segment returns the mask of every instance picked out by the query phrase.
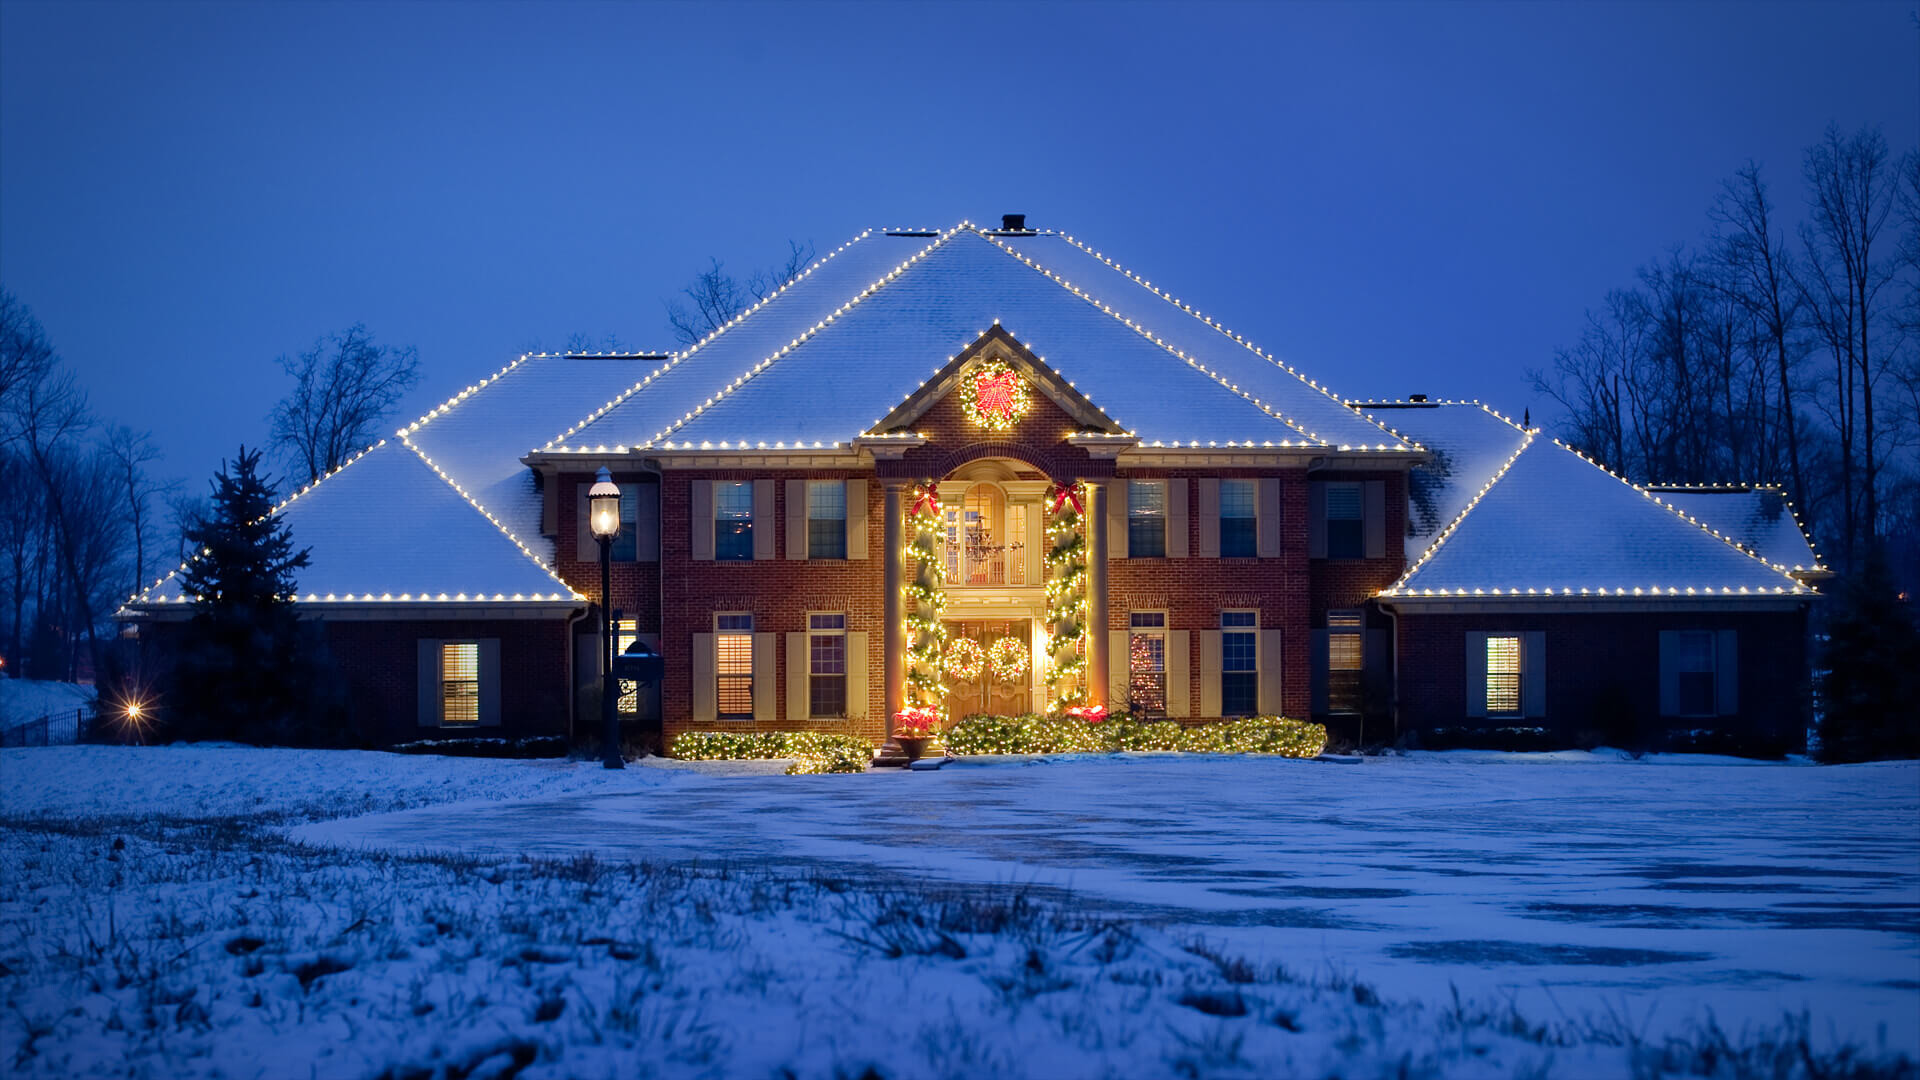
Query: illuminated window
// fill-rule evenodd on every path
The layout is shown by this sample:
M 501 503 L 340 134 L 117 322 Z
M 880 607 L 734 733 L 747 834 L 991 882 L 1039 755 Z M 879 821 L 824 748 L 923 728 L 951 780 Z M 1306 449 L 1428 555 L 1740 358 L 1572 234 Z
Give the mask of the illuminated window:
M 836 718 L 845 716 L 848 696 L 845 618 L 844 614 L 815 614 L 809 616 L 809 705 L 811 717 Z
M 1251 480 L 1229 480 L 1221 480 L 1219 487 L 1220 529 L 1220 555 L 1224 558 L 1251 558 L 1257 555 L 1255 496 L 1255 482 Z
M 638 714 L 638 683 L 632 680 L 619 679 L 617 683 L 618 695 L 616 701 L 617 712 L 624 714 Z M 632 619 L 617 619 L 614 623 L 614 653 L 616 657 L 637 640 L 637 621 Z
M 1325 501 L 1326 557 L 1336 559 L 1356 559 L 1364 556 L 1364 544 L 1362 483 L 1354 482 L 1329 482 L 1324 485 Z
M 1513 716 L 1521 713 L 1521 686 L 1522 644 L 1519 636 L 1489 636 L 1486 640 L 1486 707 L 1488 716 Z
M 753 618 L 750 614 L 722 614 L 716 616 L 716 632 L 717 712 L 721 719 L 750 720 L 754 715 Z
M 1676 654 L 1679 710 L 1683 716 L 1713 716 L 1717 712 L 1715 634 L 1710 631 L 1686 631 L 1677 634 Z
M 451 726 L 476 725 L 479 720 L 480 693 L 479 688 L 479 646 L 477 642 L 443 642 L 441 659 L 442 700 L 443 704 L 442 723 Z
M 1129 711 L 1136 715 L 1164 716 L 1166 711 L 1166 615 L 1161 612 L 1133 612 L 1130 616 L 1129 657 Z
M 1362 711 L 1362 682 L 1364 671 L 1364 650 L 1363 621 L 1360 612 L 1347 611 L 1328 613 L 1328 710 L 1334 713 L 1356 713 Z
M 752 533 L 754 513 L 753 484 L 745 482 L 722 482 L 714 485 L 715 533 L 715 559 L 720 560 L 751 560 L 753 556 L 753 538 Z
M 1258 682 L 1257 613 L 1252 611 L 1227 611 L 1221 615 L 1222 638 L 1221 705 L 1223 716 L 1253 715 L 1257 710 Z
M 1135 481 L 1127 481 L 1127 499 L 1128 557 L 1164 557 L 1166 553 L 1166 481 Z
M 806 487 L 807 509 L 807 558 L 812 559 L 845 559 L 847 555 L 846 528 L 847 517 L 846 486 L 845 481 L 809 481 Z

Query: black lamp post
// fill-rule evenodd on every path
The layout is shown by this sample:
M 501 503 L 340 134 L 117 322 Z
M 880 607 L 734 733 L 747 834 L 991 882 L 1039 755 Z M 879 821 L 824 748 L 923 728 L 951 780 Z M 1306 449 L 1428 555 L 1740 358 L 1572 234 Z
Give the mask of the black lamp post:
M 620 491 L 612 481 L 609 469 L 602 467 L 588 493 L 590 528 L 599 545 L 601 574 L 602 640 L 602 695 L 604 766 L 610 769 L 624 768 L 619 742 L 619 729 L 616 714 L 617 687 L 612 671 L 613 633 L 610 582 L 611 545 L 620 531 Z

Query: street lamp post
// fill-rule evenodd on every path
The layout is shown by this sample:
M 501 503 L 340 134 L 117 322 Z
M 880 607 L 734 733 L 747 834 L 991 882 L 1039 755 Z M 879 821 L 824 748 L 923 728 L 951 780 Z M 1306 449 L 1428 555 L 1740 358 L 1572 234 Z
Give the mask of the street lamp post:
M 609 469 L 600 468 L 588 494 L 590 528 L 599 545 L 601 575 L 602 641 L 601 653 L 602 679 L 603 763 L 608 770 L 624 768 L 619 742 L 619 729 L 616 714 L 617 687 L 612 671 L 613 634 L 610 583 L 611 547 L 620 530 L 620 491 L 612 481 Z

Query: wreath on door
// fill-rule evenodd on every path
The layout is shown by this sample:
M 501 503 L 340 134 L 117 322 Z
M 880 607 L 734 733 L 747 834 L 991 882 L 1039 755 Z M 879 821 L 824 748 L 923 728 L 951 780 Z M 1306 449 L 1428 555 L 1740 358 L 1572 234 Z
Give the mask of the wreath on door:
M 1014 682 L 1024 677 L 1029 669 L 1029 648 L 1027 643 L 1011 636 L 998 638 L 990 647 L 987 654 L 987 661 L 997 679 L 1007 682 Z
M 959 637 L 948 642 L 945 659 L 946 671 L 962 681 L 972 682 L 981 675 L 986 659 L 986 655 L 979 643 L 971 638 Z

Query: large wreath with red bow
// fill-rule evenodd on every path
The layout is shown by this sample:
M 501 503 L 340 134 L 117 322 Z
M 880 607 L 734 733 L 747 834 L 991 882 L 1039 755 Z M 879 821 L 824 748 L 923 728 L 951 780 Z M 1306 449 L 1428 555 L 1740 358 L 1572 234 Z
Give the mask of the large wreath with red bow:
M 1031 395 L 1024 379 L 1003 361 L 991 360 L 976 366 L 965 378 L 962 385 L 962 406 L 969 421 L 993 431 L 1009 430 L 1030 411 L 1032 404 Z

